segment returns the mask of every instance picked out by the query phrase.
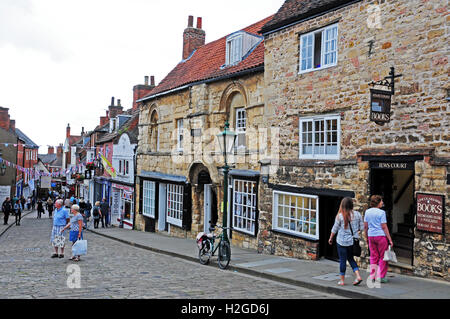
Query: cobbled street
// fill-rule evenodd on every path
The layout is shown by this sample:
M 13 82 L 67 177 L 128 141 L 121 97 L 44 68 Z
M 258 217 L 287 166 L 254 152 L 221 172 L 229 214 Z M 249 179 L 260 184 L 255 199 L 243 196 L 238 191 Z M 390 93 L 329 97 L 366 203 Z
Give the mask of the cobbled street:
M 229 271 L 223 271 L 214 267 L 202 266 L 196 263 L 156 253 L 117 242 L 85 231 L 88 242 L 88 255 L 82 257 L 81 261 L 77 263 L 70 261 L 71 243 L 66 248 L 64 259 L 54 259 L 50 258 L 53 251 L 50 242 L 50 236 L 52 221 L 46 213 L 41 219 L 36 219 L 37 214 L 33 213 L 23 218 L 20 226 L 13 226 L 0 237 L 0 298 L 39 298 L 43 299 L 52 298 L 123 298 L 138 299 L 142 298 L 187 299 L 196 298 L 209 299 L 213 298 L 234 299 L 260 298 L 267 299 L 277 298 L 296 299 L 337 298 L 337 296 L 322 293 Z M 68 288 L 75 282 L 68 280 L 73 274 L 72 265 L 79 266 L 81 277 L 80 288 Z

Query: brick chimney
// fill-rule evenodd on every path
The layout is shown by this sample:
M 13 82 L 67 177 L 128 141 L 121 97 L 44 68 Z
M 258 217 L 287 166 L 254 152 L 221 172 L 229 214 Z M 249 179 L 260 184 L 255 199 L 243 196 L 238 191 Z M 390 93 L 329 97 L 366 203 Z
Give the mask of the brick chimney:
M 187 59 L 191 54 L 192 52 L 205 44 L 205 32 L 202 28 L 202 18 L 200 17 L 197 18 L 197 26 L 195 29 L 193 26 L 193 16 L 188 16 L 188 27 L 184 30 L 183 37 L 183 52 L 182 56 L 183 60 Z
M 63 154 L 63 145 L 61 144 L 60 143 L 58 147 L 57 145 L 57 154 Z
M 69 122 L 66 129 L 66 138 L 69 138 L 70 136 L 70 127 Z
M 48 146 L 48 154 L 47 152 L 48 155 L 53 154 L 54 154 L 54 147 L 52 146 Z
M 6 130 L 9 130 L 10 128 L 10 121 L 9 110 L 8 108 L 0 107 L 0 127 Z
M 118 99 L 118 105 L 114 105 L 114 97 L 112 97 L 111 101 L 111 105 L 108 107 L 109 115 L 108 114 L 109 119 L 112 118 L 114 118 L 119 114 L 123 113 L 123 108 L 120 104 L 120 99 Z
M 145 75 L 145 80 L 143 85 L 141 84 L 135 85 L 133 88 L 133 101 L 132 110 L 136 110 L 138 106 L 138 104 L 136 101 L 140 99 L 150 93 L 151 91 L 155 86 L 155 80 L 154 76 L 150 76 L 150 84 L 148 83 L 149 81 L 149 77 Z

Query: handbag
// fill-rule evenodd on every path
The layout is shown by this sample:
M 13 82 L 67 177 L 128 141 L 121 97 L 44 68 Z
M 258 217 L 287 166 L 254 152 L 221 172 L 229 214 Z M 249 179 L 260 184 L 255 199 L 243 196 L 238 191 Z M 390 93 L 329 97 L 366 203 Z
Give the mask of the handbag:
M 72 254 L 73 256 L 86 255 L 87 253 L 87 240 L 82 240 L 80 239 L 75 242 L 72 247 Z
M 392 262 L 396 263 L 397 261 L 396 255 L 394 251 L 392 250 L 390 244 L 388 250 L 385 251 L 383 260 L 385 261 Z
M 359 238 L 355 238 L 353 232 L 351 224 L 351 222 L 350 220 L 349 224 L 351 231 L 353 239 L 353 245 L 352 247 L 353 251 L 353 255 L 357 257 L 360 257 L 361 255 L 361 247 L 359 242 Z

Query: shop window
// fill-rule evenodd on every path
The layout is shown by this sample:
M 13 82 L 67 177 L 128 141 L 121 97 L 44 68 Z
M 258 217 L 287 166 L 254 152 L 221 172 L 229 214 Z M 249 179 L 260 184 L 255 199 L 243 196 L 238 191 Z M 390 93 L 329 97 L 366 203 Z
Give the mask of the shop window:
M 338 25 L 334 23 L 334 25 L 309 33 L 300 36 L 300 62 L 299 73 L 302 73 L 334 66 L 337 64 L 337 57 Z
M 300 141 L 300 152 L 299 157 L 305 159 L 339 159 L 340 147 L 340 116 L 329 116 L 327 117 L 301 118 L 299 123 L 300 131 L 299 135 Z
M 156 218 L 155 212 L 156 212 L 155 198 L 156 190 L 156 183 L 151 181 L 144 181 L 143 184 L 143 215 L 152 218 Z
M 257 193 L 257 186 L 256 182 L 243 180 L 233 179 L 233 211 L 232 219 L 233 229 L 237 230 L 254 235 L 256 231 L 256 222 L 257 224 L 256 215 L 257 203 L 256 199 Z
M 167 222 L 176 226 L 183 227 L 183 185 L 167 184 Z
M 274 190 L 273 197 L 273 229 L 301 237 L 318 240 L 319 239 L 318 218 L 318 203 L 319 199 L 318 196 L 279 192 Z

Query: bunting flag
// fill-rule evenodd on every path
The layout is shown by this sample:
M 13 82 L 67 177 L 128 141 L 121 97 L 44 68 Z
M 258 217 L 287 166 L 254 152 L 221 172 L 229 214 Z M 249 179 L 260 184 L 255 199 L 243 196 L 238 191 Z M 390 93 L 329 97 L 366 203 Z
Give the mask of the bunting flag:
M 110 162 L 106 159 L 104 155 L 100 152 L 99 154 L 102 161 L 102 163 L 106 171 L 114 178 L 117 176 L 115 169 L 113 167 Z

